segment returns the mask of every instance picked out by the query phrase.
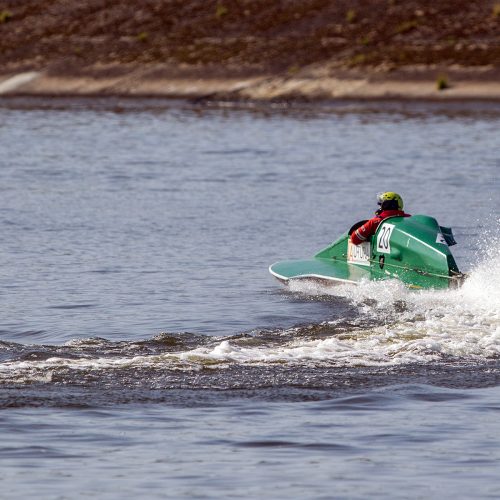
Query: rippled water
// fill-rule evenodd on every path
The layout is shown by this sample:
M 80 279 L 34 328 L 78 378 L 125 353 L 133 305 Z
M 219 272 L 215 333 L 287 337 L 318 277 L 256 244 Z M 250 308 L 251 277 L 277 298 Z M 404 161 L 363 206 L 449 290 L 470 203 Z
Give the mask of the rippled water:
M 0 418 L 3 440 L 0 450 L 4 489 L 8 495 L 58 497 L 211 497 L 259 496 L 324 498 L 498 496 L 500 485 L 494 472 L 500 458 L 496 415 L 500 393 L 500 273 L 499 236 L 500 106 L 493 104 L 347 103 L 327 107 L 200 104 L 106 99 L 102 100 L 8 100 L 0 103 L 0 225 L 1 229 Z M 443 225 L 452 226 L 459 245 L 453 248 L 460 269 L 471 274 L 461 290 L 411 292 L 395 281 L 329 288 L 303 282 L 285 289 L 267 273 L 268 264 L 286 258 L 307 258 L 374 209 L 374 193 L 389 189 L 402 193 L 408 212 L 434 215 Z

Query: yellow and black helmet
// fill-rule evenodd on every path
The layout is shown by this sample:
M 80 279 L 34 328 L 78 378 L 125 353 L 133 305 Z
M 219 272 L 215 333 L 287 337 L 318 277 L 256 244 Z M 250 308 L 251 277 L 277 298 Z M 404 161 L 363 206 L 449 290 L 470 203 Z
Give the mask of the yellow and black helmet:
M 381 209 L 390 210 L 403 210 L 404 205 L 402 197 L 398 194 L 394 192 L 384 192 L 377 195 L 377 202 Z

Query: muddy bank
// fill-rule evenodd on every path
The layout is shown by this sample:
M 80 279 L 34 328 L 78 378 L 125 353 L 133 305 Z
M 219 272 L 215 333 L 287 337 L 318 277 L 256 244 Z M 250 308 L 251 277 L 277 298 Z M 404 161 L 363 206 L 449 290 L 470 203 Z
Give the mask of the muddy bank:
M 213 96 L 222 98 L 267 100 L 280 99 L 313 99 L 402 97 L 449 99 L 500 98 L 500 0 L 444 1 L 438 3 L 427 0 L 278 0 L 272 3 L 261 0 L 148 0 L 140 3 L 127 0 L 5 0 L 0 8 L 0 95 L 129 95 L 201 98 Z

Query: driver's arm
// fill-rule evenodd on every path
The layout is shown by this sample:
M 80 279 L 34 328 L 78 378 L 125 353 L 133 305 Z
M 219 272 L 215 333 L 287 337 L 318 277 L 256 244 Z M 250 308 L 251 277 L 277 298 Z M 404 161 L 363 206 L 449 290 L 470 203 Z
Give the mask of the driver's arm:
M 358 245 L 366 241 L 375 233 L 377 225 L 376 222 L 379 222 L 375 219 L 371 219 L 354 231 L 351 235 L 351 241 L 353 244 Z

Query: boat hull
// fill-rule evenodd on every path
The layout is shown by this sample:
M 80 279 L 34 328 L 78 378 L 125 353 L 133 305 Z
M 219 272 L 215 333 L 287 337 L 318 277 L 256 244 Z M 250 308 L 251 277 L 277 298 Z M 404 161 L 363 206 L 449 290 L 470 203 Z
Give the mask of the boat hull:
M 351 265 L 346 262 L 335 262 L 325 259 L 312 259 L 308 260 L 295 260 L 278 262 L 270 266 L 269 270 L 271 274 L 281 281 L 286 283 L 290 280 L 297 280 L 301 279 L 328 282 L 332 284 L 350 283 L 355 284 L 364 279 L 371 279 L 369 271 Z
M 270 266 L 269 270 L 271 274 L 284 283 L 302 279 L 319 281 L 329 284 L 349 283 L 355 284 L 365 280 L 377 280 L 398 279 L 411 288 L 446 288 L 459 286 L 463 281 L 464 275 L 460 273 L 447 243 L 454 244 L 453 236 L 450 229 L 441 227 L 434 218 L 421 215 L 411 217 L 396 217 L 384 220 L 371 240 L 361 245 L 353 245 L 347 233 L 317 254 L 312 259 L 281 261 Z

